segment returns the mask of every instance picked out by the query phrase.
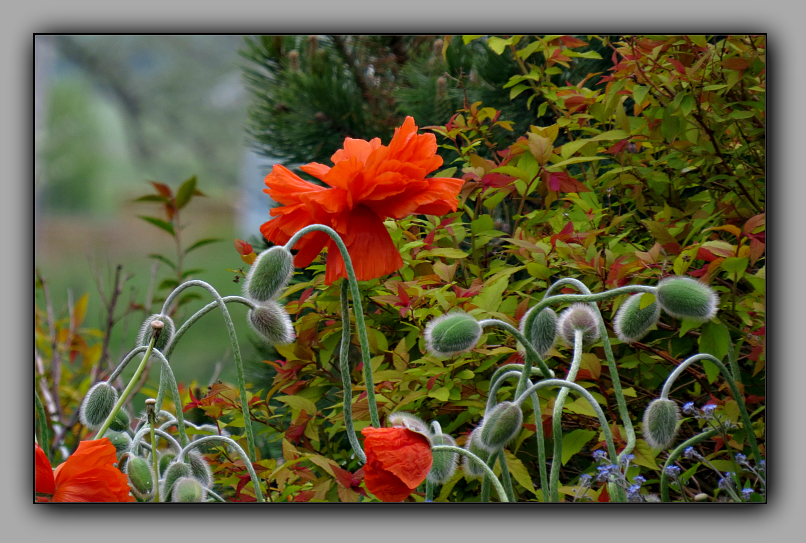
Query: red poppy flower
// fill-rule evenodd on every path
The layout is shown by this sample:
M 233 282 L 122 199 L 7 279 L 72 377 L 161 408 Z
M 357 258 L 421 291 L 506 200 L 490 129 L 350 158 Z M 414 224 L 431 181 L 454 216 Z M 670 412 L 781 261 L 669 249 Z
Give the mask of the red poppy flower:
M 369 141 L 345 138 L 344 147 L 332 156 L 333 168 L 316 162 L 300 167 L 303 171 L 324 182 L 328 188 L 305 181 L 281 165 L 275 165 L 265 180 L 267 187 L 264 191 L 283 206 L 274 208 L 269 212 L 274 218 L 260 227 L 262 235 L 276 244 L 285 244 L 299 229 L 312 224 L 323 224 L 331 227 L 343 238 L 359 280 L 369 280 L 394 272 L 403 265 L 402 259 L 383 223 L 386 218 L 400 219 L 412 214 L 442 215 L 457 209 L 457 196 L 464 182 L 458 178 L 424 178 L 443 164 L 443 159 L 436 154 L 437 146 L 434 134 L 418 134 L 413 118 L 407 117 L 402 126 L 397 129 L 388 147 L 381 144 L 379 137 Z M 336 245 L 326 233 L 316 232 L 305 235 L 294 247 L 299 250 L 294 262 L 297 267 L 307 267 L 324 247 L 328 247 L 328 255 L 325 282 L 330 285 L 339 277 L 348 277 L 343 260 Z
M 115 448 L 107 437 L 98 440 L 82 441 L 75 453 L 53 471 L 43 450 L 35 443 L 35 493 L 50 494 L 50 498 L 39 497 L 36 501 L 69 502 L 132 502 L 136 500 L 129 494 L 128 477 L 114 466 L 117 461 Z
M 368 427 L 361 430 L 365 438 L 364 445 L 367 461 L 364 467 L 364 480 L 369 491 L 384 502 L 399 502 L 411 494 L 425 479 L 431 468 L 432 462 L 432 455 L 429 442 L 424 436 L 405 428 L 394 427 L 390 428 L 378 428 Z

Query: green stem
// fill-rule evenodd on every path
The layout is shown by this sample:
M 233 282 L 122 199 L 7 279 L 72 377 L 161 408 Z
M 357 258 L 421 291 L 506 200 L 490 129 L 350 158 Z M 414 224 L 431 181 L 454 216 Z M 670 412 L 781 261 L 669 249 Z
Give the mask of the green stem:
M 559 502 L 559 497 L 558 488 L 562 454 L 562 412 L 565 401 L 570 391 L 568 388 L 562 388 L 558 393 L 553 409 L 552 422 L 553 439 L 554 450 L 551 467 L 549 486 L 549 501 L 554 502 Z M 581 362 L 582 348 L 583 330 L 576 329 L 574 332 L 574 347 L 572 363 L 565 381 L 574 382 Z
M 135 435 L 132 439 L 132 443 L 129 450 L 136 454 L 146 433 L 151 431 L 151 427 L 142 427 Z M 154 432 L 155 435 L 163 438 L 176 450 L 177 454 L 183 449 L 179 442 L 168 433 L 155 427 Z M 145 446 L 149 446 L 146 442 Z M 153 449 L 151 453 L 154 453 Z
M 670 501 L 669 496 L 669 477 L 666 470 L 669 466 L 674 465 L 675 462 L 685 450 L 687 448 L 712 437 L 718 433 L 716 430 L 712 429 L 697 435 L 684 442 L 672 451 L 665 462 L 661 472 L 661 499 L 664 503 Z M 681 485 L 680 491 L 684 494 L 684 490 Z
M 426 484 L 425 499 L 427 502 L 433 502 L 434 492 L 434 484 L 431 480 L 427 478 L 426 480 Z
M 159 485 L 157 447 L 154 424 L 155 426 L 155 415 L 154 415 L 153 407 L 148 409 L 148 415 L 150 430 L 151 447 L 152 469 L 155 487 L 155 502 L 160 502 L 159 491 Z
M 153 353 L 161 361 L 161 381 L 164 376 L 167 386 L 170 390 L 176 409 L 176 423 L 182 445 L 186 446 L 189 442 L 186 432 L 183 411 L 183 406 L 177 384 L 173 373 L 167 358 L 158 350 L 154 350 Z M 156 404 L 155 408 L 160 405 Z
M 549 379 L 537 383 L 528 387 L 514 403 L 519 406 L 530 395 L 543 388 L 560 386 L 571 388 L 583 396 L 588 401 L 592 408 L 596 413 L 603 431 L 608 449 L 609 457 L 612 459 L 617 458 L 616 450 L 613 441 L 611 432 L 604 414 L 601 408 L 591 394 L 578 384 L 569 382 L 565 380 L 553 379 Z M 621 492 L 612 494 L 615 501 L 626 501 L 623 490 Z
M 729 341 L 728 355 L 728 359 L 732 374 L 733 374 L 733 379 L 740 384 L 742 384 L 741 376 L 738 364 L 737 355 L 733 342 Z
M 311 232 L 317 231 L 327 233 L 337 246 L 341 254 L 348 275 L 348 279 L 351 292 L 364 369 L 364 375 L 371 423 L 375 428 L 380 427 L 380 423 L 376 403 L 372 370 L 371 366 L 369 344 L 361 301 L 361 295 L 350 256 L 344 243 L 338 233 L 331 228 L 320 224 L 315 224 L 304 227 L 293 236 L 284 247 L 290 251 L 295 243 L 305 235 Z
M 753 431 L 752 424 L 748 414 L 741 395 L 730 372 L 720 360 L 709 354 L 697 354 L 687 359 L 683 362 L 670 374 L 665 383 L 661 392 L 661 398 L 667 399 L 674 382 L 689 365 L 700 360 L 707 360 L 715 364 L 725 378 L 733 396 L 739 408 L 744 425 L 746 434 L 749 442 L 757 465 L 762 461 L 757 441 Z
M 224 300 L 214 288 L 206 282 L 198 280 L 192 280 L 179 285 L 166 299 L 163 305 L 163 314 L 176 297 L 185 289 L 196 286 L 206 289 L 214 298 L 220 309 L 226 325 L 230 339 L 236 366 L 243 418 L 249 451 L 249 459 L 254 463 L 256 445 L 248 402 L 248 398 L 245 384 L 243 364 L 236 332 L 230 315 Z M 157 409 L 161 407 L 158 400 Z M 179 426 L 184 431 L 184 425 Z
M 104 434 L 111 424 L 115 416 L 135 386 L 145 368 L 153 348 L 157 336 L 152 333 L 151 339 L 141 362 L 127 386 L 121 394 L 112 410 L 93 439 L 98 439 L 102 438 Z
M 514 490 L 512 485 L 511 476 L 509 472 L 507 460 L 505 456 L 504 450 L 501 450 L 498 455 L 499 463 L 501 467 L 501 478 L 507 496 L 510 502 L 515 502 Z
M 44 407 L 38 394 L 35 389 L 34 393 L 35 401 L 35 406 L 37 417 L 37 429 L 39 444 L 49 461 L 51 462 L 49 432 L 47 422 L 47 416 Z
M 540 371 L 544 377 L 554 377 L 554 373 L 547 367 L 539 354 L 535 351 L 533 346 L 519 330 L 513 326 L 503 321 L 496 319 L 485 319 L 477 322 L 482 328 L 495 327 L 507 331 L 517 339 L 525 349 L 527 354 L 523 367 L 521 379 L 516 390 L 516 395 L 519 395 L 525 387 L 525 384 L 531 374 L 533 361 L 536 361 Z
M 259 481 L 251 461 L 249 461 L 248 457 L 244 451 L 237 442 L 227 437 L 221 436 L 207 436 L 198 439 L 187 445 L 181 450 L 177 456 L 177 461 L 181 462 L 184 461 L 184 455 L 192 449 L 207 442 L 217 441 L 226 443 L 232 446 L 236 450 L 243 460 L 248 471 L 254 487 L 257 502 L 264 502 L 264 500 L 260 486 Z
M 341 297 L 340 295 L 342 318 L 342 333 L 340 353 L 340 370 L 343 387 L 343 413 L 345 426 L 348 436 L 349 441 L 354 452 L 362 462 L 366 463 L 366 457 L 357 438 L 352 417 L 352 387 L 349 354 L 349 350 L 351 339 L 350 319 L 349 310 L 347 299 L 348 283 L 342 280 L 341 287 Z
M 495 475 L 491 468 L 475 454 L 467 450 L 460 447 L 448 445 L 432 445 L 432 451 L 436 452 L 443 451 L 447 451 L 461 454 L 470 458 L 478 463 L 485 470 L 486 476 L 485 478 L 489 478 L 494 486 L 499 497 L 499 500 L 503 502 L 508 502 L 509 500 L 501 483 Z

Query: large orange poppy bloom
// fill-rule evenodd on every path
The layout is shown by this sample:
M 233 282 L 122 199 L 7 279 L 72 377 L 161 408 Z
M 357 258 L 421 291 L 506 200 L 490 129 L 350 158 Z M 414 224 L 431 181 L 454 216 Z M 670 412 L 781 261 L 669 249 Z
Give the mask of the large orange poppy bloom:
M 303 171 L 324 182 L 328 188 L 305 181 L 281 165 L 275 165 L 265 181 L 268 188 L 263 190 L 275 201 L 283 205 L 269 211 L 274 218 L 260 226 L 262 235 L 276 244 L 284 244 L 303 227 L 317 223 L 329 226 L 341 235 L 349 252 L 358 280 L 367 280 L 380 277 L 398 270 L 404 263 L 383 223 L 386 218 L 400 219 L 412 214 L 443 215 L 457 209 L 457 197 L 464 181 L 452 178 L 424 178 L 441 166 L 444 160 L 436 154 L 437 146 L 434 134 L 418 134 L 413 118 L 407 117 L 402 126 L 396 129 L 388 147 L 381 144 L 379 137 L 370 141 L 346 138 L 343 147 L 332 156 L 333 168 L 316 162 L 300 167 Z M 303 237 L 296 245 L 295 267 L 307 267 L 325 246 L 328 254 L 325 282 L 331 285 L 338 277 L 348 277 L 343 260 L 336 244 L 324 232 L 313 232 Z
M 426 437 L 409 429 L 397 427 L 387 428 L 365 427 L 361 432 L 365 436 L 364 447 L 367 460 L 364 466 L 364 480 L 369 491 L 384 502 L 399 502 L 411 494 L 426 478 L 431 468 L 433 458 L 430 445 Z
M 136 500 L 129 494 L 128 477 L 114 466 L 117 461 L 116 450 L 107 437 L 98 440 L 82 441 L 75 453 L 53 471 L 51 465 L 42 449 L 35 442 L 35 493 L 50 494 L 50 498 L 38 497 L 36 501 L 67 502 L 132 502 Z

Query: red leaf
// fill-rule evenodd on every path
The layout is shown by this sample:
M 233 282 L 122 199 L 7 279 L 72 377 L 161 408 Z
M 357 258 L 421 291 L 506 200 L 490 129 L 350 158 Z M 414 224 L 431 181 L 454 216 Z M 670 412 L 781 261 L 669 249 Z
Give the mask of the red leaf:
M 569 36 L 562 36 L 560 39 L 565 47 L 569 48 L 580 47 L 588 44 L 588 43 L 573 37 Z
M 560 181 L 558 173 L 551 173 L 549 177 L 548 185 L 549 189 L 556 192 L 560 190 Z
M 436 380 L 441 374 L 436 374 L 429 379 L 426 386 L 427 390 L 429 391 L 432 389 L 434 385 Z
M 622 151 L 627 145 L 629 143 L 629 139 L 623 139 L 615 144 L 605 151 L 606 154 L 616 155 L 622 152 Z
M 312 490 L 306 490 L 300 492 L 294 497 L 293 502 L 307 502 L 315 496 L 316 491 Z
M 400 299 L 406 306 L 410 305 L 410 298 L 402 284 L 403 283 L 398 283 L 397 286 L 398 295 Z
M 602 486 L 602 491 L 600 495 L 599 494 L 598 502 L 605 503 L 610 502 L 610 497 L 606 485 Z
M 151 181 L 151 183 L 155 188 L 160 195 L 171 198 L 173 197 L 172 191 L 168 185 L 154 181 Z
M 682 63 L 675 59 L 669 58 L 668 60 L 673 66 L 677 72 L 684 75 L 686 72 L 685 66 Z
M 729 58 L 722 61 L 722 66 L 727 69 L 739 71 L 747 69 L 749 67 L 749 63 L 746 59 L 740 58 Z

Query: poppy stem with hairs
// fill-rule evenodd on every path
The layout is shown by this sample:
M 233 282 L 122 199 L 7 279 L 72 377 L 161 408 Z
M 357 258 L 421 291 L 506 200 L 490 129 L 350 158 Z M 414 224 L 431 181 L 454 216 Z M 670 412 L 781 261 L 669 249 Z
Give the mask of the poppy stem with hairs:
M 361 301 L 361 295 L 350 256 L 344 243 L 338 233 L 331 228 L 320 224 L 315 224 L 304 227 L 292 236 L 285 246 L 290 252 L 294 245 L 305 235 L 311 232 L 318 231 L 328 234 L 336 244 L 342 256 L 348 276 L 349 285 L 351 292 L 364 369 L 364 375 L 372 427 L 380 428 L 380 424 L 375 397 L 373 377 L 370 358 L 369 344 Z
M 192 449 L 209 442 L 222 442 L 234 448 L 242 458 L 252 481 L 255 492 L 256 501 L 260 502 L 264 502 L 264 498 L 260 486 L 260 480 L 257 475 L 251 462 L 247 462 L 247 455 L 237 442 L 230 438 L 223 436 L 217 436 L 207 436 L 199 438 L 184 447 L 179 453 L 176 458 L 176 462 L 183 462 L 186 453 Z
M 159 483 L 157 445 L 155 431 L 155 426 L 156 420 L 154 407 L 155 409 L 156 399 L 150 398 L 145 401 L 148 421 L 150 429 L 152 469 L 153 477 L 155 484 L 155 502 L 160 502 L 159 491 Z
M 163 305 L 163 314 L 170 306 L 176 297 L 184 290 L 190 287 L 197 286 L 204 288 L 212 295 L 223 316 L 229 335 L 235 361 L 238 380 L 242 411 L 249 452 L 248 457 L 251 463 L 256 461 L 255 449 L 256 447 L 254 434 L 248 402 L 248 397 L 245 385 L 244 371 L 239 344 L 233 322 L 224 300 L 216 290 L 206 282 L 198 280 L 190 280 L 178 286 L 166 299 Z M 182 405 L 177 404 L 177 414 L 181 411 Z M 184 431 L 184 426 L 179 424 L 180 431 Z M 171 343 L 176 344 L 176 337 Z M 173 350 L 170 345 L 168 351 Z M 159 407 L 159 396 L 157 407 Z
M 457 446 L 445 445 L 435 445 L 430 448 L 435 452 L 447 451 L 461 454 L 470 458 L 479 464 L 485 472 L 485 478 L 490 480 L 498 495 L 501 502 L 509 502 L 509 500 L 502 484 L 496 476 L 491 468 L 481 459 L 476 455 L 465 449 Z
M 342 317 L 342 334 L 340 352 L 340 370 L 343 387 L 343 414 L 348 438 L 354 452 L 362 462 L 366 463 L 366 456 L 361 447 L 356 435 L 352 417 L 352 384 L 350 376 L 350 367 L 349 352 L 351 333 L 349 311 L 347 298 L 348 292 L 348 282 L 342 281 L 340 289 L 340 297 Z
M 157 336 L 152 333 L 151 339 L 141 362 L 127 386 L 121 394 L 111 411 L 96 434 L 94 440 L 102 438 L 114 419 L 116 415 L 131 392 L 144 370 L 152 352 Z

